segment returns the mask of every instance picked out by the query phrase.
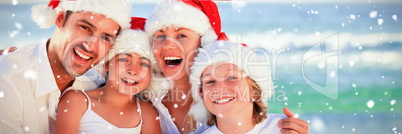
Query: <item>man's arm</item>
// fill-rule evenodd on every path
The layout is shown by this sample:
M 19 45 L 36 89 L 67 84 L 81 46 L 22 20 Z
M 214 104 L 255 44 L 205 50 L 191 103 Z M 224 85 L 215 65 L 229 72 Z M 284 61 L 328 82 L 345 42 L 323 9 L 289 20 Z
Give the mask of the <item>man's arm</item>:
M 14 47 L 11 47 L 9 48 L 4 50 L 0 50 L 0 54 L 1 56 L 4 52 L 4 54 L 11 52 L 13 52 L 18 48 Z

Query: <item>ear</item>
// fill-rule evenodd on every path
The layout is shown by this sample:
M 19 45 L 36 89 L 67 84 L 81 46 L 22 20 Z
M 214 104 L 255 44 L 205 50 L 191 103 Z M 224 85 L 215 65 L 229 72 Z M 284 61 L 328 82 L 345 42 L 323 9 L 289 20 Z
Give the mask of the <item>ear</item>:
M 60 28 L 64 25 L 65 21 L 65 13 L 61 11 L 60 11 L 57 16 L 57 18 L 55 22 L 56 26 L 59 28 Z

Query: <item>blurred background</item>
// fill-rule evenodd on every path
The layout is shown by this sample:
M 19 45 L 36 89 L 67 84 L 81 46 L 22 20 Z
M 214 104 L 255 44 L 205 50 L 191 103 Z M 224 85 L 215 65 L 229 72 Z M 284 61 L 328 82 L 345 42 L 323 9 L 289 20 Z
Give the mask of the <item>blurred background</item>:
M 242 1 L 216 1 L 220 12 L 222 24 L 222 30 L 227 33 L 231 41 L 243 42 L 254 48 L 258 47 L 263 48 L 270 54 L 270 60 L 276 91 L 269 101 L 269 113 L 282 113 L 282 108 L 287 107 L 303 119 L 310 123 L 310 133 L 315 134 L 362 133 L 379 134 L 400 134 L 402 129 L 402 85 L 400 81 L 402 74 L 402 1 L 364 0 L 351 1 L 337 0 L 283 0 L 279 1 L 246 0 Z M 38 3 L 47 4 L 49 0 L 1 0 L 0 5 L 0 49 L 5 49 L 12 46 L 21 47 L 31 43 L 49 39 L 55 28 L 41 29 L 31 20 L 31 6 Z M 148 17 L 153 10 L 156 4 L 161 1 L 133 1 L 133 16 Z

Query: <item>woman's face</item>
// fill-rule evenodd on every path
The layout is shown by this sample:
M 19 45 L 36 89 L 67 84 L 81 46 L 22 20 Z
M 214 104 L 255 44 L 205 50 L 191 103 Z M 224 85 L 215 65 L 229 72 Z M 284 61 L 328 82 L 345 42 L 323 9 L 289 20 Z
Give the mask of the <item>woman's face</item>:
M 222 62 L 212 66 L 207 67 L 203 72 L 201 80 L 204 103 L 207 109 L 218 118 L 232 117 L 240 113 L 244 113 L 244 110 L 248 109 L 251 110 L 253 109 L 252 94 L 252 88 L 248 84 L 247 79 L 242 70 L 238 69 L 234 64 Z
M 112 86 L 117 88 L 114 89 L 118 89 L 119 93 L 130 95 L 133 95 L 140 92 L 145 89 L 148 85 L 150 81 L 151 67 L 151 63 L 148 59 L 137 54 L 131 53 L 121 54 L 117 55 L 109 62 L 105 68 L 109 72 L 108 76 L 107 85 Z
M 153 49 L 156 60 L 161 70 L 166 78 L 173 80 L 179 80 L 185 77 L 188 77 L 189 69 L 191 66 L 197 53 L 197 49 L 200 47 L 200 35 L 187 28 L 175 27 L 168 27 L 158 31 L 154 33 L 153 40 Z

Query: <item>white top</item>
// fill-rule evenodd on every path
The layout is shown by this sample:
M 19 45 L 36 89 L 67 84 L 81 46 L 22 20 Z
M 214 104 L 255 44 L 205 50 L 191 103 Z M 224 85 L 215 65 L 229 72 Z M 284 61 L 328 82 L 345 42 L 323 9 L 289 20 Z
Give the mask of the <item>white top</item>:
M 285 115 L 281 114 L 272 114 L 268 113 L 267 116 L 267 118 L 258 124 L 254 126 L 254 128 L 245 134 L 260 134 L 264 133 L 275 134 L 281 134 L 280 129 L 278 126 L 278 122 L 280 119 L 287 118 Z M 223 134 L 216 126 L 215 124 L 214 126 L 213 126 L 209 128 L 201 134 Z
M 17 134 L 26 133 L 43 134 L 54 133 L 55 128 L 56 112 L 59 100 L 60 92 L 53 75 L 49 62 L 46 49 L 46 42 L 42 42 L 28 45 L 18 49 L 14 52 L 6 54 L 0 55 L 0 133 L 3 134 L 19 133 Z M 78 77 L 72 86 L 79 86 L 89 88 L 94 84 L 86 84 L 92 82 L 78 81 L 82 78 Z M 83 89 L 78 87 L 77 87 L 77 89 Z M 95 79 L 92 83 L 96 82 Z
M 143 122 L 142 117 L 141 109 L 140 105 L 140 101 L 137 99 L 136 103 L 137 103 L 138 111 L 140 115 L 140 121 L 139 125 L 133 128 L 120 128 L 110 123 L 104 119 L 96 113 L 91 109 L 91 101 L 87 94 L 82 90 L 78 90 L 80 91 L 84 94 L 88 101 L 88 108 L 84 114 L 81 118 L 80 124 L 79 127 L 79 133 L 82 134 L 99 134 L 103 133 L 108 134 L 139 134 L 141 133 L 142 123 Z

